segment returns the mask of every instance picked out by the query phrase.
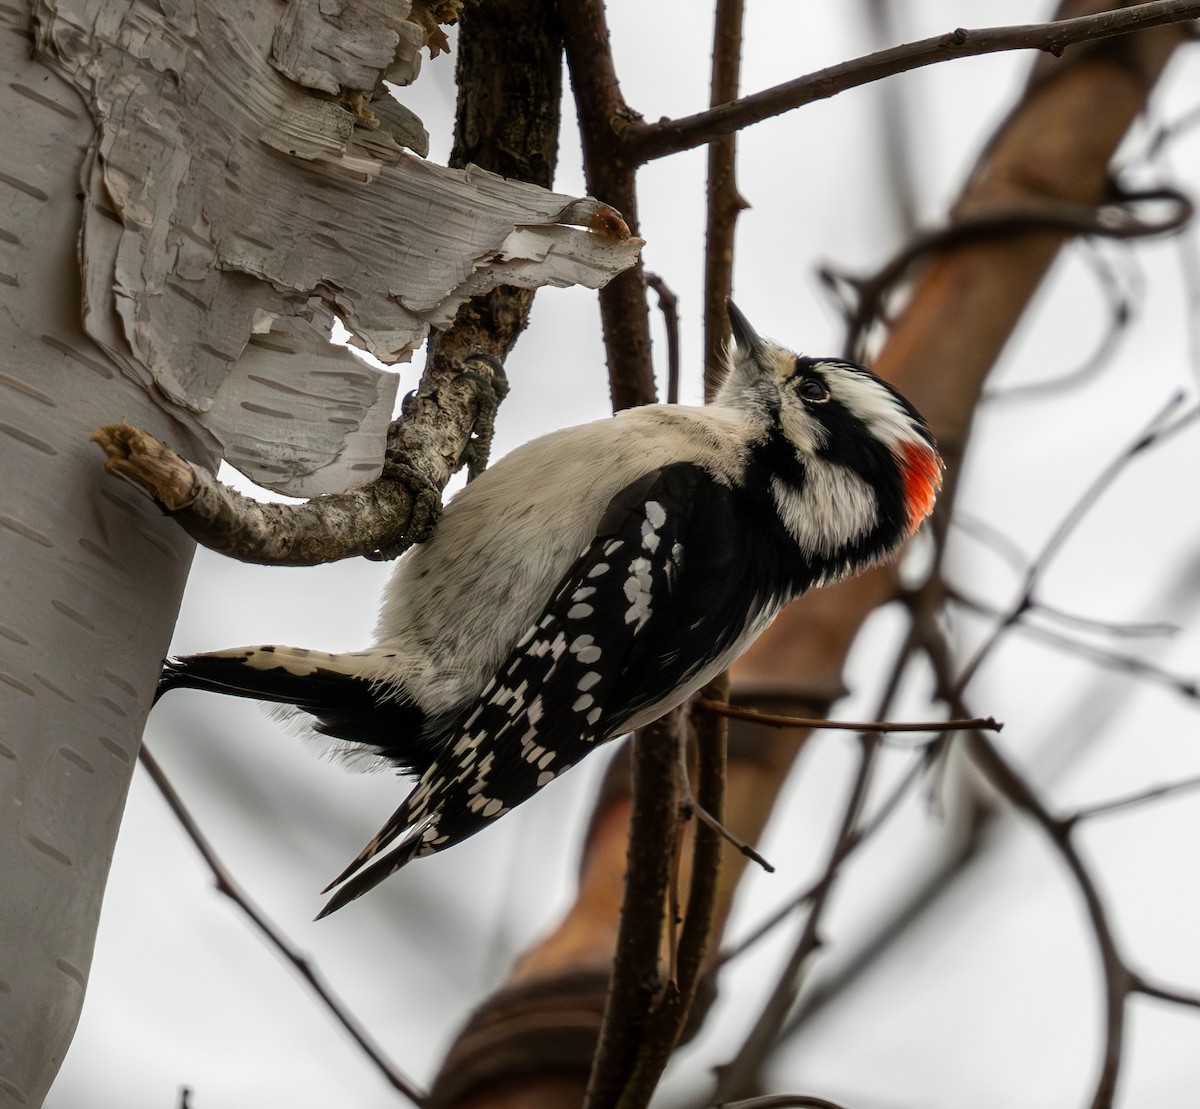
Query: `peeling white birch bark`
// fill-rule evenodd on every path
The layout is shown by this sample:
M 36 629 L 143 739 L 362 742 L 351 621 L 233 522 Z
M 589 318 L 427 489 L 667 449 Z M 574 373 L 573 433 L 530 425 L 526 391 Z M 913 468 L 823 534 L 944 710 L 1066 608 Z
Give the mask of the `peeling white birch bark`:
M 278 6 L 223 1 L 111 4 L 102 0 L 37 0 L 38 45 L 82 89 L 99 126 L 85 175 L 87 198 L 83 232 L 87 331 L 123 369 L 209 433 L 224 457 L 258 483 L 291 495 L 310 496 L 364 484 L 376 475 L 396 389 L 395 378 L 323 344 L 333 313 L 342 319 L 357 343 L 387 363 L 406 360 L 432 327 L 448 325 L 462 301 L 497 284 L 600 286 L 635 260 L 641 241 L 602 230 L 623 226 L 604 205 L 507 180 L 473 167 L 456 171 L 421 160 L 339 100 L 314 96 L 280 69 L 328 92 L 369 90 L 394 63 L 391 43 L 402 49 L 400 65 L 410 71 L 424 31 L 403 18 L 406 2 L 342 5 L 356 19 L 333 29 L 312 0 L 291 0 L 280 23 Z
M 88 437 L 98 425 L 126 418 L 198 463 L 211 466 L 220 452 L 262 484 L 306 496 L 367 483 L 378 471 L 396 381 L 326 344 L 332 315 L 341 315 L 359 343 L 391 361 L 406 358 L 430 327 L 447 323 L 464 298 L 498 283 L 599 285 L 633 261 L 641 243 L 624 236 L 611 209 L 473 171 L 454 172 L 424 163 L 344 102 L 309 92 L 268 62 L 281 6 L 219 0 L 39 0 L 32 10 L 37 43 L 59 72 L 30 56 L 30 11 L 24 4 L 0 5 L 0 473 L 0 723 L 0 1109 L 40 1106 L 71 1040 L 87 981 L 101 899 L 144 718 L 182 592 L 193 543 L 140 496 L 104 476 Z M 320 4 L 289 8 L 296 29 L 280 36 L 278 64 L 310 84 L 335 83 L 355 108 L 382 66 L 415 76 L 419 46 L 405 0 L 340 5 L 358 23 L 319 28 Z M 392 32 L 399 56 L 363 48 Z M 333 57 L 315 61 L 304 39 L 333 48 Z

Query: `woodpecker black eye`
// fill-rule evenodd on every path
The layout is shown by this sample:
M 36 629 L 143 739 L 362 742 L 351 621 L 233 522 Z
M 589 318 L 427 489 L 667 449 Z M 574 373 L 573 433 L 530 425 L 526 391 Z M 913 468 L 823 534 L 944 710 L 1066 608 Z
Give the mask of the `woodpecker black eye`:
M 827 387 L 819 379 L 812 377 L 806 377 L 801 380 L 798 389 L 798 393 L 804 400 L 816 403 L 828 400 L 829 394 Z

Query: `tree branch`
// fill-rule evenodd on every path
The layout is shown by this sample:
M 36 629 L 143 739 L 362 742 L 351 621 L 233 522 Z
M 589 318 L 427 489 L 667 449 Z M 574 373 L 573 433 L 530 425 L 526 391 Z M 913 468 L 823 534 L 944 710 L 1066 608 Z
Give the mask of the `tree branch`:
M 1193 19 L 1200 17 L 1200 0 L 1157 0 L 1129 7 L 1041 24 L 1005 26 L 970 30 L 960 28 L 941 35 L 871 53 L 682 119 L 651 123 L 633 119 L 617 121 L 618 131 L 631 159 L 643 162 L 688 150 L 722 136 L 802 106 L 884 78 L 940 62 L 989 53 L 1029 49 L 1043 51 L 1058 56 L 1072 45 Z
M 707 202 L 704 295 L 704 363 L 705 397 L 711 399 L 721 384 L 724 366 L 724 350 L 729 338 L 729 323 L 726 308 L 732 289 L 736 220 L 747 205 L 738 190 L 736 178 L 736 133 L 728 133 L 709 143 L 707 166 Z M 710 109 L 735 99 L 739 90 L 745 0 L 718 0 L 714 25 L 710 95 Z
M 589 193 L 621 212 L 633 234 L 637 234 L 638 218 L 635 179 L 638 163 L 619 140 L 615 126 L 634 117 L 622 96 L 612 57 L 603 0 L 575 0 L 560 7 L 564 45 L 578 117 L 586 183 Z M 607 357 L 614 410 L 653 402 L 656 398 L 643 268 L 640 262 L 611 280 L 599 293 L 602 327 Z
M 959 730 L 981 730 L 1000 732 L 1004 724 L 991 717 L 922 722 L 871 721 L 867 722 L 839 721 L 767 713 L 756 710 L 700 698 L 696 705 L 708 713 L 745 720 L 773 727 L 837 730 L 883 734 L 915 732 L 939 732 Z
M 389 434 L 389 450 L 383 476 L 360 490 L 314 498 L 300 504 L 263 503 L 221 484 L 212 473 L 192 465 L 146 433 L 125 424 L 101 427 L 91 437 L 106 453 L 105 470 L 134 484 L 203 546 L 243 561 L 276 565 L 314 565 L 353 556 L 392 557 L 427 536 L 438 514 L 440 491 L 467 455 L 473 429 L 482 418 L 486 426 L 508 386 L 499 365 L 488 358 L 476 358 L 447 380 L 428 384 L 404 403 L 409 419 L 400 421 Z
M 231 900 L 267 942 L 304 980 L 319 1000 L 389 1083 L 417 1106 L 423 1105 L 426 1095 L 388 1060 L 382 1050 L 321 979 L 313 964 L 295 948 L 234 880 L 199 827 L 158 762 L 143 743 L 139 750 L 139 759 L 186 835 L 196 848 L 213 876 L 216 889 Z
M 632 1076 L 647 1024 L 666 987 L 657 971 L 663 932 L 664 907 L 671 869 L 671 851 L 677 814 L 676 755 L 682 710 L 677 710 L 635 734 L 633 745 L 633 807 L 629 827 L 629 847 L 620 922 L 608 998 L 585 1101 L 585 1109 L 608 1109 L 619 1105 Z

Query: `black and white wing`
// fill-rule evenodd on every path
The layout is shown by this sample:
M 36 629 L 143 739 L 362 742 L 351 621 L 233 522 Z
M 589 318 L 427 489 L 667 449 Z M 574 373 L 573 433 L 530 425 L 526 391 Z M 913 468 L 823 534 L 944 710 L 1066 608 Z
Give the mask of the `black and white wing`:
M 321 914 L 326 915 L 367 891 L 416 856 L 430 854 L 470 836 L 535 793 L 606 740 L 658 717 L 730 662 L 796 590 L 794 556 L 781 536 L 761 533 L 762 514 L 740 500 L 747 495 L 721 483 L 698 465 L 677 463 L 652 473 L 614 496 L 589 547 L 566 573 L 538 621 L 524 633 L 474 706 L 449 733 L 444 751 L 380 832 L 328 889 L 342 885 Z M 364 870 L 359 869 L 399 838 L 401 843 Z

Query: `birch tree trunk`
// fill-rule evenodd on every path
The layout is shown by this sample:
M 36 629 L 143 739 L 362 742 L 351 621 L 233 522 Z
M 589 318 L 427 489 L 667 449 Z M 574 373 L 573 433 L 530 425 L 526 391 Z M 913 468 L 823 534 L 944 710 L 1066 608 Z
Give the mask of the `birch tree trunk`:
M 0 116 L 0 357 L 0 576 L 0 712 L 0 1107 L 39 1106 L 70 1043 L 84 994 L 103 891 L 143 723 L 188 573 L 193 544 L 137 493 L 103 477 L 88 439 L 97 422 L 116 414 L 184 445 L 198 460 L 210 457 L 203 443 L 180 427 L 85 334 L 81 325 L 78 238 L 83 209 L 79 185 L 94 126 L 77 91 L 31 56 L 27 12 L 0 7 L 0 70 L 6 77 Z
M 86 985 L 103 889 L 143 724 L 187 575 L 193 542 L 139 493 L 105 476 L 89 436 L 97 427 L 124 418 L 202 467 L 224 457 L 261 484 L 299 497 L 331 494 L 372 481 L 381 471 L 397 381 L 328 343 L 335 314 L 357 342 L 388 362 L 406 359 L 432 328 L 448 326 L 461 304 L 500 285 L 601 284 L 635 260 L 640 242 L 595 228 L 624 227 L 607 206 L 483 172 L 434 166 L 409 151 L 421 145 L 421 125 L 383 90 L 383 77 L 405 84 L 417 75 L 423 45 L 435 52 L 446 43 L 426 0 L 362 1 L 332 8 L 305 0 L 248 8 L 226 0 L 116 4 L 105 0 L 37 0 L 0 9 L 0 118 L 0 450 L 5 482 L 0 504 L 0 698 L 0 1108 L 40 1105 L 71 1040 Z

